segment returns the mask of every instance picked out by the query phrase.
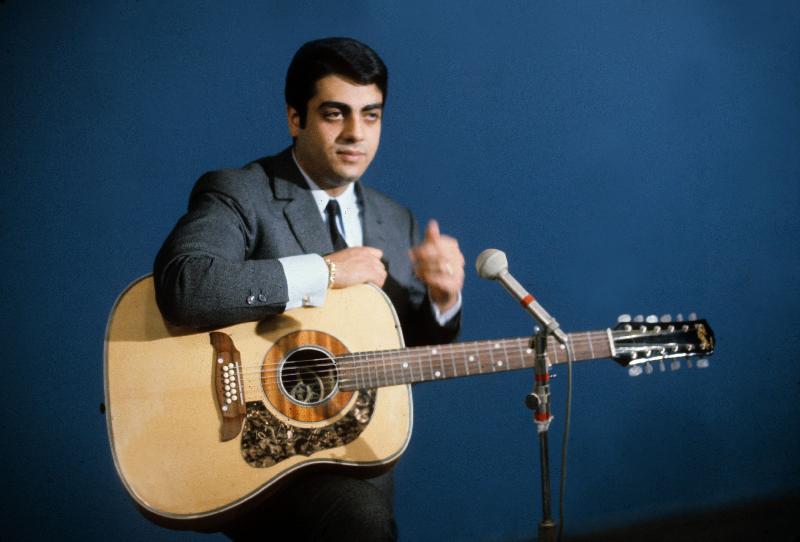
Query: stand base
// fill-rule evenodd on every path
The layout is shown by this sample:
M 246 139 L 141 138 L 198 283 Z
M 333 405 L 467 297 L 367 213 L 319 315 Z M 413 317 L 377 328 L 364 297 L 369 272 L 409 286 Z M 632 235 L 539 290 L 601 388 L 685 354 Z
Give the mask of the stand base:
M 555 523 L 551 520 L 543 520 L 539 525 L 538 530 L 537 542 L 556 542 L 557 536 L 557 531 Z

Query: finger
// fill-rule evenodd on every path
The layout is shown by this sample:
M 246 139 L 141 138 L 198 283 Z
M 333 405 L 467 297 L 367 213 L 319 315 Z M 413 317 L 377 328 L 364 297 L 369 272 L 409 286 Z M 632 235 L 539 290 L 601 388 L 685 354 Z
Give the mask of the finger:
M 380 249 L 372 247 L 365 246 L 363 247 L 359 247 L 364 251 L 368 253 L 368 254 L 377 258 L 378 259 L 382 258 L 384 252 Z
M 435 219 L 431 219 L 428 223 L 426 228 L 425 237 L 426 241 L 434 241 L 438 240 L 440 236 L 440 232 L 438 223 Z

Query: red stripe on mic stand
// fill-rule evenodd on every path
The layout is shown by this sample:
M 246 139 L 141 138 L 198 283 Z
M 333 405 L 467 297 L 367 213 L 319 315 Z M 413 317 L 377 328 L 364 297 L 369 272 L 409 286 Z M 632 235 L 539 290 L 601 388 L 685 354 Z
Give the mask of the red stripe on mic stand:
M 523 298 L 520 302 L 523 307 L 527 307 L 530 304 L 535 300 L 533 296 L 530 293 Z

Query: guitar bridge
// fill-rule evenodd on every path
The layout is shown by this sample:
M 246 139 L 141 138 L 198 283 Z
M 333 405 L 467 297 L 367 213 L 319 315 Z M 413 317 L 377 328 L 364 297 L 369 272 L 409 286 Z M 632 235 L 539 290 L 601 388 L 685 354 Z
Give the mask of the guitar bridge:
M 228 441 L 233 439 L 240 433 L 246 413 L 246 406 L 244 394 L 240 355 L 229 335 L 219 332 L 210 332 L 211 343 L 214 348 L 214 382 L 217 404 L 222 420 L 220 435 L 221 442 Z

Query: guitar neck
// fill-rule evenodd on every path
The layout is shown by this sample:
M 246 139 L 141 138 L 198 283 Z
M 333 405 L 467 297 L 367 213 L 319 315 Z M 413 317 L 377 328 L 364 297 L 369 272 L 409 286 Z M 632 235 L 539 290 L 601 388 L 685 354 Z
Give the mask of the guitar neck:
M 345 391 L 430 381 L 533 368 L 535 364 L 535 352 L 530 348 L 530 338 L 514 338 L 494 341 L 480 341 L 350 354 L 337 358 L 340 389 Z M 613 357 L 609 331 L 568 333 L 568 342 L 573 352 L 575 361 L 580 361 Z M 568 362 L 567 349 L 550 337 L 548 341 L 548 361 L 553 365 Z

